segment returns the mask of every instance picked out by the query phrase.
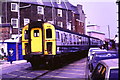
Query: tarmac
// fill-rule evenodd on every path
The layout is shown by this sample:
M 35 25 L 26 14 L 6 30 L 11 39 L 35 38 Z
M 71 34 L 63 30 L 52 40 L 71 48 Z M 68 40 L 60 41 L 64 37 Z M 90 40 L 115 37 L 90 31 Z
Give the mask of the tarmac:
M 5 60 L 0 60 L 0 69 L 8 67 L 16 66 L 15 65 L 23 63 L 27 63 L 27 61 L 25 60 L 17 60 L 12 62 L 12 64 L 9 64 L 11 63 Z

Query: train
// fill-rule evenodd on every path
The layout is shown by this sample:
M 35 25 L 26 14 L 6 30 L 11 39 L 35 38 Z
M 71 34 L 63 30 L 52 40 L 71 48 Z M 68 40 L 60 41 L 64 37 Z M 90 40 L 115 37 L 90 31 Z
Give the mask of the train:
M 102 45 L 103 45 L 103 41 L 97 38 L 88 36 L 83 34 L 81 34 L 71 31 L 67 29 L 64 29 L 58 26 L 47 22 L 39 21 L 34 21 L 30 23 L 29 23 L 23 27 L 22 32 L 22 50 L 23 58 L 29 62 L 30 62 L 33 68 L 38 68 L 40 64 L 43 64 L 47 66 L 56 66 L 56 64 L 60 64 L 66 60 L 66 58 L 71 58 L 71 60 L 74 55 L 80 55 L 80 52 L 84 51 L 88 51 L 90 47 L 96 47 Z M 84 54 L 81 55 L 85 55 L 85 52 Z

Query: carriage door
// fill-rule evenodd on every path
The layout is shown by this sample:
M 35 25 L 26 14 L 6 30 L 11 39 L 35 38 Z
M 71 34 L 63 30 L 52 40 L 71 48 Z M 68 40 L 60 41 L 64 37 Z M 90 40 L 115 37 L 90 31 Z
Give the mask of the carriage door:
M 31 31 L 31 52 L 42 52 L 42 32 L 41 28 L 33 28 Z

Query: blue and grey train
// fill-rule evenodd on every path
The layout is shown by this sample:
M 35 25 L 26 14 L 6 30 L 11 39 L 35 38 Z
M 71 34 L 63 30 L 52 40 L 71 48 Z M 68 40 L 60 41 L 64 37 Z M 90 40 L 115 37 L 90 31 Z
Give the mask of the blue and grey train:
M 32 22 L 23 27 L 22 32 L 22 52 L 24 56 L 24 59 L 31 63 L 31 64 L 33 68 L 37 67 L 41 64 L 53 65 L 57 63 L 61 63 L 61 61 L 63 61 L 67 58 L 69 58 L 76 54 L 76 53 L 80 55 L 81 52 L 84 51 L 89 51 L 87 50 L 91 47 L 94 47 L 99 46 L 103 44 L 102 40 L 82 34 L 79 34 L 75 32 L 69 31 L 71 30 L 64 29 L 55 25 L 51 24 L 47 22 L 37 21 L 33 21 L 35 22 Z M 82 55 L 86 55 L 84 54 L 86 53 L 82 54 Z

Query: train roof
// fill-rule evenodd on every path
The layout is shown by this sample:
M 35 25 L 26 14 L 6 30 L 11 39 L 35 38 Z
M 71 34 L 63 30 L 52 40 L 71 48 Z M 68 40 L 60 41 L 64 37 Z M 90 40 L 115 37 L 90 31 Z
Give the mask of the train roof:
M 101 39 L 89 36 L 84 34 L 80 34 L 69 30 L 67 29 L 62 28 L 56 25 L 52 24 L 55 28 L 56 29 L 70 33 L 82 36 L 92 38 L 99 40 L 101 40 Z M 38 28 L 36 27 L 44 28 L 41 26 L 45 23 L 46 23 L 48 22 L 40 21 L 34 21 L 28 24 L 30 27 L 29 26 L 29 30 L 33 28 Z M 50 22 L 49 24 L 51 24 Z
M 69 30 L 67 29 L 62 28 L 56 25 L 54 25 L 56 29 L 63 31 L 64 31 L 78 35 L 87 37 L 97 39 L 101 40 L 98 38 L 92 37 L 84 34 L 80 34 Z M 53 24 L 52 23 L 52 25 L 53 25 Z

